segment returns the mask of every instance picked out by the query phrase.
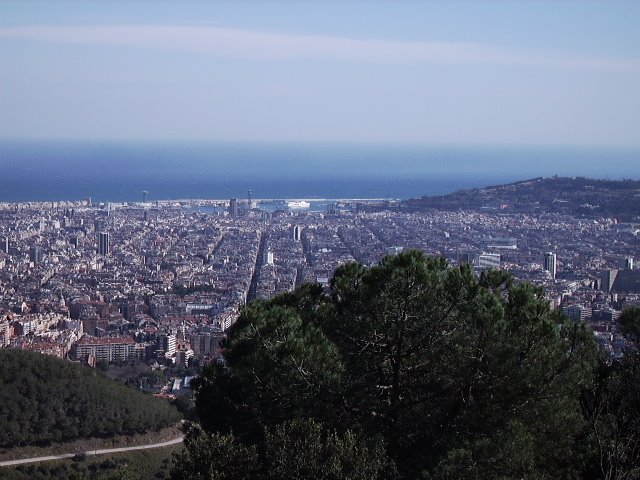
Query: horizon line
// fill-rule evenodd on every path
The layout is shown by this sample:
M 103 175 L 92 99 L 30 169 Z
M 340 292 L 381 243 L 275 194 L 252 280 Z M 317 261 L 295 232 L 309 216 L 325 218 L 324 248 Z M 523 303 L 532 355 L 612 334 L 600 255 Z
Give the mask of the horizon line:
M 366 197 L 361 198 L 341 197 L 337 198 L 325 197 L 267 197 L 251 199 L 257 202 L 291 201 L 330 202 L 365 201 L 374 202 L 401 201 L 424 198 L 440 197 L 463 191 L 490 189 L 536 181 L 553 180 L 561 180 L 565 179 L 612 182 L 640 182 L 640 177 L 634 178 L 598 178 L 581 175 L 553 175 L 549 176 L 538 176 L 494 184 L 486 184 L 476 187 L 456 188 L 445 193 L 435 194 L 424 194 L 420 196 L 376 198 Z M 72 199 L 42 200 L 30 200 L 10 201 L 0 199 L 0 206 L 22 204 L 48 204 L 68 202 L 70 203 L 85 202 L 87 198 L 91 200 L 91 204 L 84 206 L 88 208 L 100 204 L 121 204 L 129 206 L 143 206 L 159 207 L 164 205 L 156 205 L 156 202 L 167 204 L 172 203 L 201 202 L 229 202 L 230 198 L 235 198 L 242 202 L 246 201 L 247 197 L 238 196 L 226 198 L 188 198 L 159 198 L 145 203 L 138 200 L 118 200 L 96 199 L 90 194 L 80 198 Z M 317 212 L 320 210 L 296 209 L 289 209 L 294 212 Z
M 476 142 L 450 142 L 383 140 L 338 140 L 316 139 L 295 140 L 281 139 L 243 139 L 199 138 L 170 138 L 132 137 L 51 137 L 47 136 L 21 137 L 0 137 L 0 144 L 7 142 L 18 142 L 22 143 L 37 142 L 101 143 L 147 143 L 170 144 L 187 144 L 191 143 L 210 144 L 285 145 L 307 145 L 384 146 L 436 147 L 473 148 L 477 147 L 538 148 L 567 148 L 584 149 L 597 148 L 635 150 L 640 150 L 640 144 L 581 143 L 503 142 L 494 141 Z

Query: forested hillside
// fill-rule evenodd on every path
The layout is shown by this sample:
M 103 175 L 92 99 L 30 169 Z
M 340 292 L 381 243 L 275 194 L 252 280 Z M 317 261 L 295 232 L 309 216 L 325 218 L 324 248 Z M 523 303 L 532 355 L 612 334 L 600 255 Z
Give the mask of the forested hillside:
M 640 208 L 640 180 L 601 180 L 578 177 L 555 177 L 551 178 L 537 178 L 513 183 L 459 191 L 443 196 L 425 197 L 403 201 L 403 208 L 421 210 L 427 209 L 454 210 L 466 209 L 483 211 L 500 209 L 503 213 L 557 213 L 590 217 L 612 217 L 631 222 L 638 221 Z
M 422 252 L 412 251 L 383 259 L 379 265 L 369 268 L 353 263 L 339 267 L 326 294 L 319 285 L 305 285 L 292 294 L 254 303 L 245 309 L 226 340 L 226 365 L 211 365 L 195 383 L 200 424 L 192 427 L 185 440 L 186 449 L 173 468 L 174 479 L 382 479 L 386 478 L 471 479 L 634 479 L 640 477 L 640 371 L 635 353 L 613 363 L 600 355 L 588 329 L 550 309 L 542 289 L 526 283 L 516 283 L 505 272 L 491 271 L 477 278 L 469 267 L 451 268 L 445 260 L 426 257 Z M 630 338 L 640 338 L 640 308 L 623 314 L 623 327 Z
M 0 349 L 0 447 L 11 447 L 29 444 L 43 444 L 74 439 L 81 437 L 106 437 L 118 434 L 131 434 L 164 427 L 180 420 L 180 414 L 165 402 L 108 379 L 93 369 L 41 354 L 11 349 Z

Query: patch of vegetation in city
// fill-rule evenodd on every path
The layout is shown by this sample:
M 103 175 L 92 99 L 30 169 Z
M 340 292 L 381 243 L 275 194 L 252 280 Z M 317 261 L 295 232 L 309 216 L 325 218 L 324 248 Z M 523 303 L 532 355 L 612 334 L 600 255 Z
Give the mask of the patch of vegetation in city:
M 2 349 L 0 353 L 0 441 L 0 447 L 14 447 L 32 444 L 43 445 L 82 438 L 95 437 L 105 438 L 124 434 L 131 435 L 159 429 L 177 423 L 181 417 L 178 411 L 166 402 L 109 379 L 94 369 L 42 354 L 12 349 Z

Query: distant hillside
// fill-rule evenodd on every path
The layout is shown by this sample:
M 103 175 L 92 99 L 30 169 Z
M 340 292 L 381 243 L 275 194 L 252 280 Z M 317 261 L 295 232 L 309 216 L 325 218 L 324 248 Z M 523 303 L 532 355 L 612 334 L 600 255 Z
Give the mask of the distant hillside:
M 0 447 L 11 447 L 29 444 L 42 444 L 88 437 L 107 437 L 119 434 L 132 434 L 160 428 L 176 423 L 180 418 L 179 413 L 165 402 L 109 379 L 93 369 L 41 354 L 12 349 L 0 349 Z
M 460 209 L 481 210 L 492 210 L 508 212 L 521 212 L 540 213 L 549 212 L 564 213 L 578 216 L 601 217 L 614 217 L 624 221 L 635 221 L 640 219 L 640 180 L 599 180 L 580 177 L 569 178 L 565 177 L 552 178 L 538 178 L 502 185 L 459 191 L 446 195 L 407 200 L 401 205 L 405 208 L 418 210 L 427 209 L 456 210 Z

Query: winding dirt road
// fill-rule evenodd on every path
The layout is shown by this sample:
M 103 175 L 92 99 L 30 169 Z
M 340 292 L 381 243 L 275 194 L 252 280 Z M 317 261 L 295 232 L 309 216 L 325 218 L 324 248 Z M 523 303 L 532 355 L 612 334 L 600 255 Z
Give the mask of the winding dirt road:
M 140 450 L 165 447 L 181 443 L 183 442 L 183 436 L 167 441 L 159 443 L 127 447 L 123 447 L 107 449 L 100 449 L 83 452 L 77 452 L 65 454 L 29 458 L 5 461 L 0 462 L 0 466 L 12 466 L 16 465 L 72 458 L 77 455 L 82 454 L 89 456 Z

